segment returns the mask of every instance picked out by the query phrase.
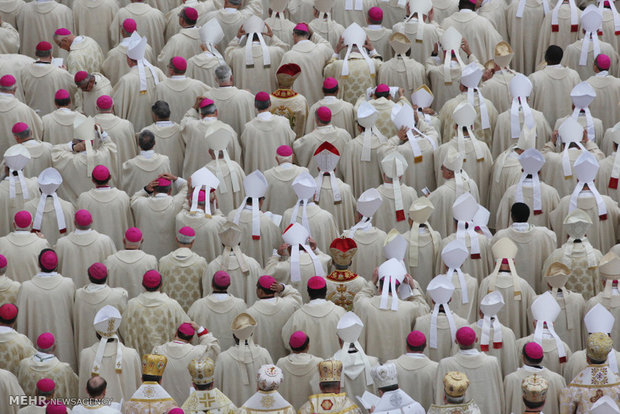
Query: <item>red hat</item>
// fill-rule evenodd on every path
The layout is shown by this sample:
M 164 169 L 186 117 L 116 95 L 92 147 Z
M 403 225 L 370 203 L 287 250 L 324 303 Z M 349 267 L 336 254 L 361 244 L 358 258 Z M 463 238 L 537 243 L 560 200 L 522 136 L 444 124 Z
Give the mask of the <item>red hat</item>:
M 54 400 L 54 401 L 49 403 L 46 407 L 46 409 L 45 413 L 48 414 L 65 414 L 67 413 L 67 409 L 65 405 L 61 402 Z
M 295 76 L 301 72 L 301 69 L 299 65 L 292 63 L 288 63 L 290 64 L 285 64 L 279 67 L 276 73 L 277 74 L 284 74 L 292 76 Z
M 213 280 L 216 285 L 222 287 L 227 287 L 230 283 L 230 277 L 228 273 L 224 271 L 221 270 L 216 272 L 213 276 Z
M 473 344 L 476 340 L 476 336 L 475 332 L 472 328 L 468 327 L 463 327 L 458 329 L 456 333 L 456 339 L 459 344 L 464 346 L 468 346 Z
M 294 28 L 294 30 L 300 31 L 304 32 L 309 33 L 309 29 L 307 24 L 305 23 L 298 23 Z
M 25 131 L 30 128 L 29 127 L 26 123 L 22 122 L 18 122 L 14 124 L 12 128 L 12 133 L 15 134 L 17 134 Z
M 188 226 L 183 226 L 185 227 L 180 228 L 178 232 L 182 235 L 184 236 L 191 237 L 195 237 L 196 235 L 196 234 L 193 228 Z
M 419 331 L 415 330 L 411 332 L 410 332 L 407 337 L 407 343 L 409 346 L 413 348 L 420 347 L 426 344 L 426 339 L 425 334 Z
M 88 269 L 88 273 L 93 279 L 98 280 L 102 280 L 106 278 L 108 273 L 107 270 L 106 266 L 102 263 L 96 262 L 91 265 Z
M 332 114 L 330 109 L 326 106 L 322 106 L 317 109 L 316 114 L 320 121 L 326 123 L 331 121 Z
M 55 33 L 56 36 L 67 36 L 72 34 L 73 33 L 69 30 L 65 28 L 60 28 L 56 30 Z
M 48 51 L 52 49 L 52 46 L 50 42 L 44 41 L 40 41 L 36 46 L 36 50 L 39 51 Z
M 215 104 L 214 103 L 214 101 L 210 99 L 206 98 L 200 102 L 200 103 L 199 107 L 201 108 L 211 105 Z
M 262 288 L 267 289 L 271 289 L 271 286 L 276 282 L 275 278 L 269 275 L 263 275 L 258 279 L 258 283 Z
M 604 54 L 598 54 L 596 58 L 596 63 L 598 67 L 602 70 L 606 70 L 609 69 L 611 61 L 610 60 L 609 56 L 608 56 Z
M 161 275 L 158 271 L 154 270 L 149 270 L 144 274 L 142 283 L 144 287 L 149 288 L 154 288 L 161 284 L 162 280 L 162 276 Z
M 110 173 L 108 168 L 104 165 L 99 165 L 95 166 L 92 172 L 92 176 L 95 180 L 100 181 L 105 181 L 109 179 L 110 177 Z
M 179 56 L 174 56 L 171 61 L 171 65 L 178 71 L 182 71 L 182 72 L 186 71 L 187 67 L 187 62 L 183 57 Z
M 8 263 L 6 257 L 4 255 L 0 255 L 0 269 L 6 268 Z
M 308 337 L 306 333 L 302 331 L 295 331 L 290 337 L 289 341 L 289 345 L 293 348 L 298 348 L 302 346 L 306 343 Z
M 527 357 L 532 360 L 537 360 L 542 359 L 544 355 L 543 348 L 538 343 L 534 342 L 528 342 L 524 347 L 524 352 Z
M 14 217 L 14 221 L 16 225 L 16 227 L 21 228 L 25 228 L 29 227 L 32 222 L 32 217 L 30 213 L 27 211 L 23 210 L 18 212 L 17 212 Z
M 57 267 L 58 263 L 58 258 L 56 252 L 52 250 L 48 250 L 43 253 L 40 258 L 40 266 L 46 269 L 54 269 Z
M 143 235 L 139 229 L 135 227 L 131 227 L 126 231 L 124 236 L 126 241 L 132 243 L 136 243 L 142 240 Z
M 18 309 L 16 305 L 9 303 L 7 303 L 0 306 L 0 316 L 3 320 L 8 321 L 12 320 L 16 318 L 18 314 Z
M 390 92 L 389 91 L 389 86 L 385 84 L 379 84 L 376 88 L 375 92 L 378 93 Z
M 193 336 L 195 333 L 195 331 L 191 324 L 187 323 L 182 323 L 178 328 L 178 332 L 186 336 Z
M 14 217 L 14 221 L 16 225 L 16 227 L 21 228 L 26 228 L 30 226 L 32 222 L 32 218 L 31 214 L 27 211 L 23 210 L 18 212 L 17 212 Z
M 321 289 L 326 287 L 326 281 L 324 277 L 320 276 L 314 276 L 309 279 L 307 284 L 308 288 L 316 290 Z
M 129 34 L 133 33 L 136 29 L 137 28 L 137 24 L 135 20 L 130 18 L 126 18 L 122 23 L 122 26 L 124 31 Z
M 323 84 L 323 88 L 326 89 L 332 89 L 338 86 L 338 80 L 332 77 L 328 77 L 324 80 Z
M 166 187 L 171 185 L 171 181 L 163 177 L 159 177 L 161 178 L 158 178 L 158 186 L 162 187 Z
M 8 74 L 3 76 L 0 79 L 0 86 L 5 87 L 10 87 L 16 84 L 16 78 L 12 75 Z
M 64 89 L 60 89 L 56 91 L 54 98 L 56 100 L 62 100 L 69 99 L 70 97 L 70 95 L 68 91 Z
M 278 147 L 276 151 L 277 155 L 284 157 L 288 157 L 292 155 L 293 153 L 293 151 L 291 147 L 287 145 L 282 145 Z
M 255 101 L 260 102 L 266 102 L 270 100 L 269 96 L 270 95 L 266 92 L 260 91 L 262 92 L 258 92 L 255 96 Z
M 351 249 L 356 248 L 357 248 L 355 241 L 351 238 L 339 237 L 334 239 L 330 245 L 330 249 L 337 249 L 343 252 L 346 252 Z
M 110 109 L 113 105 L 113 98 L 107 95 L 101 95 L 101 96 L 97 98 L 96 103 L 97 107 L 105 110 Z
M 51 348 L 54 344 L 55 343 L 55 339 L 53 334 L 49 332 L 45 332 L 38 336 L 36 343 L 37 347 L 40 349 L 47 349 Z
M 381 8 L 377 7 L 371 7 L 368 12 L 368 15 L 370 19 L 376 22 L 382 21 L 383 17 L 383 12 Z
M 36 384 L 36 386 L 37 390 L 43 393 L 48 393 L 52 392 L 55 388 L 55 383 L 52 379 L 48 378 L 41 378 Z
M 92 224 L 93 219 L 91 214 L 88 210 L 84 209 L 81 209 L 76 211 L 75 216 L 75 221 L 76 225 L 83 226 L 87 226 L 91 224 Z
M 185 7 L 183 10 L 184 13 L 187 18 L 187 19 L 195 21 L 198 19 L 198 14 L 197 10 L 191 7 Z
M 85 80 L 88 76 L 88 72 L 84 71 L 78 71 L 74 76 L 74 81 L 77 85 L 78 84 Z

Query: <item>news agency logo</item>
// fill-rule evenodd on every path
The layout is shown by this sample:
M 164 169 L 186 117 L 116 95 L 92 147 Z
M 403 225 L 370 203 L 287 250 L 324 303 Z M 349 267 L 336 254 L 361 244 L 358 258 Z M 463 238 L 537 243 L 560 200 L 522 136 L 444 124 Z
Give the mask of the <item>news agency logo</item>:
M 46 401 L 46 398 L 42 396 L 38 396 L 16 395 L 9 395 L 9 406 L 25 406 L 36 405 L 43 406 Z

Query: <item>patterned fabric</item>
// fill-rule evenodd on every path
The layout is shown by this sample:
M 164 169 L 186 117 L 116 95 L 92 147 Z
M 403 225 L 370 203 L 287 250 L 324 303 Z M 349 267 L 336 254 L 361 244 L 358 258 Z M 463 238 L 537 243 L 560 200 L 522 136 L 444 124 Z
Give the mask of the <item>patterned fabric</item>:
M 147 401 L 149 400 L 139 401 L 130 400 L 125 403 L 123 410 L 123 414 L 146 414 L 161 413 L 165 413 L 169 410 L 176 407 L 176 403 L 172 400 L 162 401 Z
M 346 413 L 353 414 L 361 414 L 362 412 L 346 395 L 344 392 L 339 394 L 321 394 L 311 395 L 308 400 L 299 410 L 299 414 L 337 414 L 335 413 L 342 414 Z
M 590 365 L 579 373 L 573 380 L 568 387 L 561 390 L 560 397 L 560 413 L 583 414 L 589 413 L 593 404 L 604 395 L 611 397 L 616 402 L 620 397 L 620 378 L 611 372 L 607 364 L 600 365 Z
M 15 304 L 17 299 L 17 294 L 20 287 L 20 283 L 16 281 L 12 280 L 5 276 L 0 276 L 0 303 L 11 303 Z
M 21 359 L 27 358 L 35 354 L 36 352 L 31 342 L 26 336 L 14 331 L 0 334 L 0 368 L 7 370 L 17 375 Z M 7 302 L 11 304 L 15 302 Z
M 188 249 L 182 248 L 177 250 L 162 258 L 159 263 L 159 270 L 162 275 L 163 285 L 161 290 L 180 304 L 186 313 L 192 304 L 197 300 L 202 297 L 201 286 L 201 281 L 206 271 L 207 263 L 205 259 Z
M 349 74 L 345 78 L 341 74 L 344 60 L 337 60 L 326 66 L 324 71 L 325 77 L 333 77 L 337 79 L 339 83 L 339 87 L 338 98 L 348 102 L 354 104 L 360 96 L 365 96 L 367 88 L 376 87 L 376 77 L 370 73 L 368 64 L 359 52 L 352 52 L 348 61 Z M 375 66 L 375 70 L 380 64 L 379 59 L 373 59 Z
M 36 356 L 21 361 L 18 370 L 17 378 L 26 395 L 30 396 L 34 396 L 36 392 L 36 383 L 43 378 L 50 378 L 56 383 L 55 393 L 55 397 L 60 398 L 70 398 L 75 397 L 78 393 L 78 377 L 67 363 L 61 362 L 55 357 L 50 358 L 44 362 L 39 362 Z M 47 354 L 38 354 L 42 356 Z
M 308 114 L 308 106 L 306 98 L 291 89 L 279 89 L 271 94 L 271 103 L 272 105 L 270 110 L 273 114 L 283 116 L 289 120 L 291 129 L 295 132 L 297 138 L 301 137 L 304 133 L 306 121 Z
M 577 293 L 581 293 L 586 301 L 597 294 L 598 278 L 598 273 L 597 268 L 589 268 L 588 265 L 587 255 L 583 254 L 580 250 L 579 252 L 573 252 L 573 255 L 569 258 L 571 262 L 569 266 L 571 270 L 570 276 L 565 285 L 566 289 Z
M 429 408 L 428 414 L 480 414 L 480 410 L 473 400 L 463 404 L 436 405 L 434 404 Z
M 194 391 L 181 407 L 184 410 L 185 414 L 200 414 L 204 413 L 213 414 L 234 414 L 236 411 L 236 407 L 219 389 L 215 388 L 211 390 L 201 391 Z
M 79 43 L 72 44 L 71 49 L 67 57 L 66 62 L 67 70 L 73 74 L 81 70 L 87 71 L 88 73 L 99 72 L 104 59 L 103 53 L 97 42 L 90 38 L 83 35 L 84 39 Z
M 365 280 L 349 270 L 334 270 L 331 274 L 327 276 L 327 294 L 326 298 L 341 307 L 348 311 L 352 311 L 355 295 L 365 286 Z

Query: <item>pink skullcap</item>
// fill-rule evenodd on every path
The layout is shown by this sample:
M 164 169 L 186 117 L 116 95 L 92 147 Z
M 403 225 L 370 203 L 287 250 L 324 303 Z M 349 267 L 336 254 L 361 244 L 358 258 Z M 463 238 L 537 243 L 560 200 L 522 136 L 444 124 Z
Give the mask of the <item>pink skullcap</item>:
M 169 186 L 171 185 L 171 181 L 163 177 L 159 177 L 161 178 L 158 178 L 158 186 L 163 187 Z
M 68 91 L 64 89 L 60 89 L 56 91 L 55 96 L 54 95 L 55 100 L 64 100 L 69 98 L 70 96 Z
M 178 328 L 178 332 L 186 336 L 193 336 L 195 333 L 195 331 L 191 324 L 187 323 L 182 323 Z
M 36 46 L 36 50 L 39 51 L 48 51 L 52 49 L 52 46 L 50 42 L 44 41 L 40 41 Z
M 276 151 L 277 155 L 284 157 L 288 157 L 292 155 L 293 153 L 293 151 L 291 147 L 287 145 L 282 145 L 278 147 Z
M 3 320 L 8 321 L 12 320 L 16 318 L 18 314 L 18 307 L 13 304 L 9 303 L 1 305 L 0 308 L 0 316 Z
M 136 30 L 137 26 L 135 19 L 127 18 L 122 22 L 122 26 L 124 31 L 129 34 L 133 33 Z
M 469 327 L 463 327 L 458 329 L 456 334 L 456 338 L 457 342 L 461 345 L 467 346 L 471 345 L 475 342 L 476 336 L 475 331 Z
M 267 289 L 271 289 L 271 286 L 277 281 L 272 276 L 268 275 L 263 275 L 258 279 L 258 283 L 262 288 Z
M 6 268 L 8 263 L 6 257 L 4 255 L 0 255 L 0 269 Z
M 269 95 L 267 92 L 261 91 L 262 92 L 258 92 L 255 97 L 255 101 L 260 102 L 266 102 L 270 100 Z
M 14 215 L 14 220 L 17 228 L 25 228 L 29 227 L 32 222 L 32 217 L 30 213 L 27 211 L 23 210 L 18 212 Z
M 330 109 L 326 106 L 322 106 L 317 109 L 316 116 L 323 122 L 330 122 L 332 114 Z
M 82 226 L 87 226 L 91 224 L 93 220 L 91 214 L 88 210 L 84 209 L 81 209 L 76 211 L 75 216 L 75 221 L 77 225 Z
M 293 348 L 298 348 L 302 346 L 306 343 L 308 337 L 306 333 L 302 331 L 295 331 L 290 337 L 289 341 L 289 345 Z
M 381 8 L 377 7 L 371 7 L 369 10 L 368 15 L 371 20 L 376 21 L 381 21 L 383 18 L 383 12 Z
M 29 129 L 29 127 L 26 123 L 22 122 L 18 122 L 14 124 L 12 128 L 12 133 L 17 134 Z
M 176 56 L 172 58 L 171 63 L 174 68 L 179 71 L 185 71 L 187 68 L 187 62 L 183 57 L 179 56 Z
M 48 349 L 52 347 L 54 345 L 55 339 L 53 334 L 49 332 L 45 332 L 38 336 L 36 343 L 37 345 L 40 349 Z
M 40 258 L 40 266 L 48 270 L 57 268 L 58 263 L 58 258 L 56 252 L 52 250 L 48 250 L 43 253 Z
M 110 174 L 109 170 L 106 166 L 102 165 L 96 165 L 92 172 L 92 176 L 95 180 L 100 181 L 105 181 L 109 179 L 110 178 Z
M 376 88 L 376 93 L 380 93 L 389 92 L 389 86 L 385 84 L 379 84 Z
M 142 283 L 145 287 L 150 288 L 154 288 L 161 284 L 162 278 L 161 274 L 158 271 L 154 270 L 149 270 L 144 274 Z
M 323 83 L 323 88 L 326 89 L 332 89 L 338 86 L 338 80 L 332 77 L 329 77 L 325 79 Z
M 213 280 L 216 285 L 220 287 L 227 287 L 230 283 L 230 277 L 228 273 L 220 270 L 220 271 L 215 272 L 213 276 Z
M 74 76 L 74 81 L 77 85 L 78 84 L 85 80 L 88 76 L 88 72 L 84 71 L 78 71 Z
M 56 36 L 67 36 L 72 34 L 73 33 L 69 30 L 65 28 L 60 28 L 56 30 L 55 33 Z
M 49 403 L 46 407 L 46 409 L 45 413 L 48 414 L 65 414 L 67 413 L 67 409 L 65 405 L 61 402 L 54 400 L 54 401 Z
M 195 237 L 196 233 L 195 233 L 194 229 L 188 226 L 185 226 L 180 229 L 179 230 L 179 234 L 189 237 Z
M 307 24 L 305 23 L 298 23 L 294 28 L 294 30 L 300 31 L 304 32 L 309 33 L 309 29 Z
M 604 54 L 598 54 L 596 58 L 596 63 L 598 67 L 602 70 L 606 70 L 609 69 L 611 61 L 610 60 L 609 56 L 608 56 Z
M 197 10 L 191 7 L 185 7 L 183 10 L 184 13 L 187 18 L 194 21 L 198 19 L 198 14 Z
M 113 100 L 110 96 L 106 95 L 101 95 L 101 96 L 97 98 L 96 103 L 97 107 L 105 110 L 110 109 L 113 105 Z
M 308 288 L 316 290 L 319 289 L 326 287 L 326 283 L 325 279 L 321 276 L 312 276 L 308 281 L 308 285 L 307 283 Z
M 108 274 L 107 269 L 107 267 L 102 263 L 96 262 L 91 265 L 88 269 L 88 273 L 93 279 L 98 280 L 102 280 L 106 278 Z
M 214 101 L 210 99 L 206 98 L 200 102 L 200 103 L 199 107 L 201 108 L 211 105 L 215 104 L 214 103 Z
M 206 201 L 206 194 L 205 190 L 200 190 L 198 196 L 198 202 L 203 203 Z M 194 193 L 190 194 L 190 198 L 193 199 L 193 194 Z
M 135 227 L 131 227 L 126 231 L 124 236 L 126 241 L 132 243 L 136 243 L 142 240 L 142 235 L 141 231 L 137 228 Z
M 0 86 L 5 87 L 9 87 L 15 85 L 16 81 L 16 78 L 12 75 L 8 74 L 3 76 L 0 78 Z
M 542 359 L 544 355 L 543 348 L 538 343 L 534 342 L 528 342 L 524 347 L 524 352 L 527 357 L 532 360 L 537 360 Z
M 426 339 L 425 334 L 419 331 L 415 330 L 411 332 L 407 335 L 406 341 L 407 339 L 407 344 L 411 347 L 420 347 L 426 344 Z
M 55 386 L 55 384 L 53 380 L 49 378 L 44 378 L 39 380 L 36 384 L 36 386 L 37 390 L 43 393 L 48 393 L 54 390 Z
M 176 407 L 168 411 L 168 414 L 185 414 L 184 410 L 180 408 Z

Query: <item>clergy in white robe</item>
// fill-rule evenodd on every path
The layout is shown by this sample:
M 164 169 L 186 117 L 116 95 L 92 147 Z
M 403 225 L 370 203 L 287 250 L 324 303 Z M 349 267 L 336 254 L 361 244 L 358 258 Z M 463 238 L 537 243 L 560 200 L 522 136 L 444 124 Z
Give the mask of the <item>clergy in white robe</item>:
M 89 73 L 83 70 L 78 72 L 74 75 L 74 81 L 78 88 L 75 94 L 75 106 L 77 111 L 89 116 L 95 116 L 97 112 L 97 101 L 100 96 L 105 95 L 110 96 L 113 92 L 112 86 L 110 82 L 103 74 L 96 72 Z
M 167 102 L 161 101 L 156 101 L 152 107 L 153 117 L 154 123 L 145 127 L 141 132 L 147 129 L 154 134 L 157 144 L 154 150 L 158 153 L 168 157 L 170 164 L 170 172 L 174 175 L 181 175 L 184 161 L 185 150 L 186 144 L 183 140 L 181 134 L 181 126 L 174 122 L 170 121 L 170 108 Z
M 537 65 L 545 59 L 546 52 L 550 46 L 555 45 L 563 50 L 570 44 L 577 40 L 580 36 L 580 32 L 579 28 L 582 11 L 577 7 L 576 3 L 569 0 L 563 0 L 560 4 L 556 3 L 556 7 L 545 15 L 539 32 L 538 45 L 536 52 L 536 59 Z
M 0 258 L 0 267 L 4 262 L 4 267 L 0 269 L 0 301 L 3 303 L 15 303 L 17 299 L 18 292 L 21 286 L 21 283 L 14 280 L 6 275 L 8 264 L 5 256 L 4 261 Z
M 277 165 L 263 172 L 268 184 L 267 192 L 265 194 L 265 200 L 262 207 L 267 211 L 277 214 L 283 214 L 286 209 L 295 204 L 297 197 L 292 186 L 293 181 L 302 173 L 308 173 L 308 169 L 304 167 L 293 164 L 294 159 L 299 160 L 293 153 L 293 149 L 290 146 L 287 145 L 278 147 L 275 153 L 275 160 Z M 294 141 L 299 142 L 301 138 Z
M 208 49 L 204 42 L 200 45 L 201 52 L 191 57 L 186 61 L 188 65 L 186 75 L 202 82 L 206 85 L 213 88 L 217 87 L 217 80 L 215 74 L 215 68 L 224 62 L 223 57 L 221 60 Z
M 111 97 L 107 95 L 102 95 L 97 98 L 96 105 L 96 113 L 93 118 L 110 136 L 112 140 L 117 146 L 117 164 L 115 174 L 121 173 L 119 168 L 128 160 L 138 155 L 138 148 L 135 136 L 134 128 L 131 122 L 114 115 L 114 103 Z M 113 180 L 120 184 L 120 179 Z
M 252 0 L 245 2 L 238 0 L 225 0 L 219 3 L 215 10 L 200 16 L 197 22 L 199 26 L 214 19 L 219 23 L 223 31 L 224 35 L 220 43 L 221 50 L 223 50 L 235 36 L 240 26 L 252 15 L 263 16 L 263 8 L 261 0 Z M 223 7 L 219 6 L 223 3 Z
M 138 155 L 122 164 L 121 173 L 121 189 L 131 196 L 137 192 L 143 187 L 143 183 L 152 181 L 162 174 L 171 173 L 170 159 L 165 155 L 158 153 L 153 149 L 156 144 L 155 136 L 150 130 L 144 130 L 138 134 L 138 141 L 140 152 Z
M 175 231 L 180 231 L 180 229 L 187 226 L 193 229 L 196 234 L 196 239 L 190 248 L 193 252 L 202 257 L 209 263 L 217 257 L 221 250 L 221 246 L 218 237 L 218 232 L 222 230 L 227 218 L 219 211 L 215 209 L 213 191 L 209 195 L 211 199 L 209 203 L 211 210 L 211 214 L 204 213 L 207 207 L 206 200 L 206 194 L 201 191 L 198 197 L 198 202 L 194 211 L 191 211 L 191 206 L 193 195 L 188 201 L 189 205 L 184 207 L 181 211 L 177 213 L 175 220 Z M 203 193 L 205 196 L 204 200 L 202 197 Z M 189 261 L 192 263 L 195 259 Z M 203 289 L 205 288 L 203 283 Z
M 274 114 L 283 116 L 289 120 L 291 129 L 295 132 L 296 138 L 301 137 L 304 133 L 306 125 L 306 120 L 308 116 L 308 106 L 306 98 L 293 89 L 294 82 L 301 73 L 300 65 L 292 64 L 287 64 L 279 67 L 276 72 L 277 88 L 270 95 L 270 99 L 272 103 L 270 111 Z
M 42 116 L 43 129 L 42 140 L 53 145 L 57 145 L 66 142 L 67 137 L 72 136 L 73 125 L 75 121 L 84 119 L 84 116 L 78 112 L 71 109 L 72 103 L 68 90 L 60 89 L 54 95 L 54 100 L 55 110 L 47 114 Z
M 192 384 L 191 377 L 187 374 L 188 366 L 192 360 L 199 360 L 205 358 L 216 359 L 220 352 L 220 348 L 216 338 L 203 327 L 194 322 L 183 322 L 178 328 L 172 341 L 154 347 L 152 353 L 159 355 L 163 355 L 167 357 L 167 365 L 163 375 L 161 384 L 170 394 L 177 401 L 185 401 L 189 396 L 189 391 Z
M 2 217 L 0 221 L 0 234 L 6 234 L 13 229 L 12 222 L 15 214 L 19 211 L 23 209 L 26 202 L 35 198 L 38 192 L 37 179 L 33 178 L 26 178 L 23 169 L 31 162 L 31 155 L 25 146 L 19 144 L 11 147 L 5 152 L 3 161 L 5 178 L 0 183 L 0 191 L 3 195 L 1 203 L 3 208 Z M 17 131 L 18 129 L 27 128 L 25 124 L 18 124 L 13 129 Z
M 368 14 L 370 9 L 375 6 L 375 2 L 371 0 L 365 0 L 360 2 L 341 5 L 333 8 L 333 19 L 346 27 L 350 26 L 354 22 L 361 26 L 366 26 Z
M 387 61 L 393 57 L 392 49 L 390 45 L 390 39 L 393 33 L 389 23 L 383 24 L 384 16 L 383 8 L 375 6 L 368 10 L 367 21 L 367 26 L 363 27 L 368 39 L 374 47 L 377 52 L 383 59 L 383 61 Z
M 2 41 L 0 43 L 0 51 L 4 54 L 13 54 L 18 52 L 20 42 L 19 39 L 19 34 L 15 28 L 10 24 L 5 22 L 1 22 L 0 27 L 0 33 L 2 37 Z
M 268 350 L 258 345 L 254 344 L 252 336 L 257 324 L 252 316 L 244 312 L 234 318 L 230 327 L 236 344 L 224 351 L 217 357 L 214 378 L 215 385 L 237 405 L 241 406 L 255 391 L 257 384 L 256 371 L 263 365 L 273 363 Z
M 199 16 L 199 13 L 197 9 L 188 5 L 177 12 L 178 20 L 178 24 L 180 28 L 177 33 L 166 39 L 166 43 L 159 54 L 157 60 L 158 65 L 162 71 L 166 72 L 167 67 L 173 57 L 181 57 L 186 60 L 195 55 L 201 52 L 201 43 L 199 31 L 199 27 L 195 27 Z
M 493 156 L 496 157 L 502 152 L 517 142 L 518 136 L 513 138 L 511 135 L 512 115 L 511 108 L 498 115 L 493 137 L 491 149 Z M 543 149 L 544 143 L 552 136 L 552 130 L 543 113 L 535 109 L 530 108 L 535 125 L 535 146 L 539 151 Z M 522 129 L 525 119 L 523 110 L 519 106 L 518 113 L 520 129 Z M 522 97 L 521 99 L 528 99 L 529 103 L 529 98 Z
M 365 287 L 367 283 L 364 277 L 350 271 L 349 268 L 357 251 L 357 246 L 354 240 L 350 238 L 340 237 L 335 239 L 330 246 L 330 255 L 331 255 L 334 269 L 330 274 L 326 276 L 327 282 L 327 299 L 342 307 L 348 311 L 352 310 L 355 297 L 359 291 Z
M 153 49 L 154 57 L 158 56 L 164 45 L 164 40 L 165 20 L 164 13 L 141 0 L 135 0 L 119 10 L 110 25 L 110 35 L 113 43 L 120 42 L 123 37 L 122 30 L 124 21 L 129 18 L 134 20 L 141 35 L 146 37 Z
M 124 413 L 129 414 L 141 414 L 155 412 L 166 412 L 174 407 L 178 406 L 174 400 L 160 384 L 164 372 L 167 364 L 167 358 L 162 355 L 147 354 L 142 356 L 142 384 L 136 391 L 129 400 L 124 401 L 122 408 Z
M 238 410 L 238 414 L 258 414 L 267 412 L 273 414 L 295 414 L 296 410 L 278 391 L 279 386 L 283 379 L 283 374 L 280 368 L 272 364 L 265 364 L 260 367 L 257 372 L 257 392 L 250 397 Z
M 25 396 L 25 394 L 16 377 L 16 376 L 9 371 L 5 370 L 0 370 L 0 402 L 3 406 L 8 407 L 8 414 L 17 414 L 19 407 L 18 405 L 11 406 L 9 403 L 11 398 L 16 395 L 19 396 Z
M 597 50 L 593 46 L 594 40 L 589 36 L 598 36 L 587 31 L 583 37 L 589 37 L 589 44 L 584 46 L 585 41 L 582 39 L 576 41 L 566 47 L 562 61 L 562 64 L 569 68 L 574 69 L 579 75 L 582 80 L 586 80 L 590 77 L 595 75 L 593 68 L 594 59 L 598 54 L 602 53 L 610 57 L 613 67 L 611 71 L 613 75 L 618 75 L 618 68 L 620 64 L 620 58 L 615 48 L 615 46 L 603 41 L 597 39 L 599 44 Z M 582 13 L 582 20 L 592 13 L 600 13 L 595 5 L 593 9 L 587 10 L 588 14 Z M 588 48 L 584 65 L 581 58 L 583 47 Z
M 235 414 L 237 409 L 235 405 L 218 389 L 214 385 L 214 374 L 215 365 L 214 361 L 209 358 L 193 360 L 187 366 L 191 378 L 193 390 L 191 391 L 189 396 L 182 405 L 182 409 L 187 413 L 193 413 L 208 412 L 213 410 L 217 410 L 224 414 Z
M 544 358 L 543 348 L 535 342 L 529 342 L 520 350 L 521 354 L 522 366 L 504 377 L 505 408 L 505 412 L 512 413 L 523 412 L 526 408 L 522 398 L 522 390 L 521 385 L 523 380 L 531 375 L 535 375 L 545 379 L 549 385 L 544 407 L 545 411 L 551 414 L 559 414 L 559 392 L 567 386 L 563 376 L 540 365 Z
M 307 135 L 315 129 L 316 121 L 316 111 L 323 106 L 327 107 L 332 112 L 332 124 L 336 127 L 344 129 L 349 133 L 351 137 L 355 136 L 358 132 L 355 116 L 355 111 L 353 105 L 341 99 L 337 98 L 339 86 L 338 81 L 334 78 L 327 78 L 323 81 L 322 88 L 324 97 L 311 105 L 308 114 L 305 131 Z
M 36 338 L 44 332 L 50 332 L 56 336 L 56 353 L 61 361 L 68 363 L 75 369 L 77 368 L 73 336 L 73 322 L 72 314 L 75 286 L 72 280 L 64 277 L 55 271 L 58 265 L 58 257 L 52 249 L 44 249 L 39 257 L 40 272 L 33 275 L 32 279 L 23 283 L 17 298 L 17 306 L 21 311 L 18 316 L 17 323 L 19 331 L 31 338 Z
M 465 394 L 470 384 L 470 381 L 465 373 L 457 371 L 447 372 L 442 380 L 444 392 L 443 404 L 432 404 L 427 414 L 446 414 L 454 412 L 456 410 L 469 414 L 480 414 L 481 410 L 474 399 L 466 399 Z
M 332 48 L 336 47 L 345 29 L 343 25 L 333 19 L 331 14 L 332 10 L 331 4 L 323 4 L 319 2 L 313 2 L 315 7 L 311 4 L 314 19 L 310 20 L 300 20 L 303 21 L 308 21 L 308 28 L 328 41 Z M 289 4 L 289 10 L 294 3 L 293 2 Z
M 20 32 L 20 47 L 21 53 L 34 57 L 36 44 L 42 40 L 51 39 L 56 29 L 61 28 L 73 29 L 73 14 L 71 8 L 54 0 L 53 2 L 36 2 L 29 4 L 25 4 L 16 18 L 16 24 L 15 28 Z M 53 54 L 58 54 L 59 49 L 56 45 L 53 50 Z
M 607 55 L 602 53 L 596 56 L 593 66 L 594 75 L 586 80 L 594 88 L 597 97 L 589 106 L 593 116 L 601 120 L 605 129 L 613 127 L 620 114 L 620 112 L 616 104 L 620 98 L 620 80 L 609 72 L 611 61 Z
M 15 324 L 18 314 L 18 308 L 12 303 L 4 303 L 0 308 L 0 352 L 4 358 L 0 368 L 9 371 L 15 375 L 17 374 L 20 361 L 35 354 L 36 350 L 28 337 L 15 331 Z
M 205 326 L 218 339 L 221 349 L 225 350 L 234 345 L 233 337 L 230 333 L 230 325 L 235 317 L 240 313 L 245 311 L 247 307 L 243 299 L 235 297 L 227 292 L 231 285 L 231 279 L 227 272 L 223 271 L 218 271 L 213 276 L 211 283 L 211 289 L 212 293 L 205 296 L 194 303 L 188 312 L 189 317 L 200 325 Z
M 34 139 L 30 127 L 24 123 L 16 123 L 12 129 L 14 138 L 17 143 L 25 146 L 30 155 L 30 160 L 23 169 L 24 176 L 29 177 L 33 177 L 37 176 L 45 169 L 52 166 L 52 160 L 51 153 L 53 148 L 50 143 L 39 141 Z
M 146 291 L 129 301 L 119 331 L 127 345 L 137 350 L 140 355 L 148 354 L 155 346 L 163 344 L 173 339 L 177 327 L 182 323 L 190 319 L 178 302 L 161 292 L 162 278 L 156 270 L 150 270 L 144 274 L 142 283 Z
M 541 28 L 545 16 L 548 12 L 542 4 L 531 0 L 523 0 L 509 5 L 506 9 L 506 26 L 509 36 L 511 45 L 515 51 L 514 68 L 517 72 L 528 75 L 535 71 L 536 67 L 540 61 L 536 60 L 536 51 L 539 41 L 540 32 L 527 29 L 531 27 Z
M 581 108 L 576 116 L 572 116 L 575 120 L 585 128 L 588 128 L 588 138 L 594 141 L 603 145 L 605 144 L 604 135 L 605 130 L 601 120 L 595 117 L 592 118 L 591 123 L 588 122 L 585 112 L 585 109 Z M 558 118 L 553 129 L 558 130 L 562 123 L 566 120 L 567 116 L 563 116 L 565 117 Z M 593 130 L 595 132 L 593 134 L 589 131 Z M 579 85 L 583 85 L 586 83 L 583 82 Z M 592 97 L 587 97 L 590 99 Z M 588 123 L 590 126 L 588 127 Z
M 96 72 L 100 71 L 104 56 L 102 51 L 96 40 L 82 34 L 78 36 L 74 34 L 69 30 L 61 27 L 54 32 L 54 41 L 60 49 L 67 51 L 67 56 L 65 62 L 68 71 L 73 75 L 79 71 Z
M 114 47 L 118 39 L 112 39 L 109 28 L 115 16 L 119 9 L 118 3 L 110 0 L 95 3 L 84 0 L 73 1 L 72 7 L 76 33 L 88 36 L 97 42 L 104 54 Z

